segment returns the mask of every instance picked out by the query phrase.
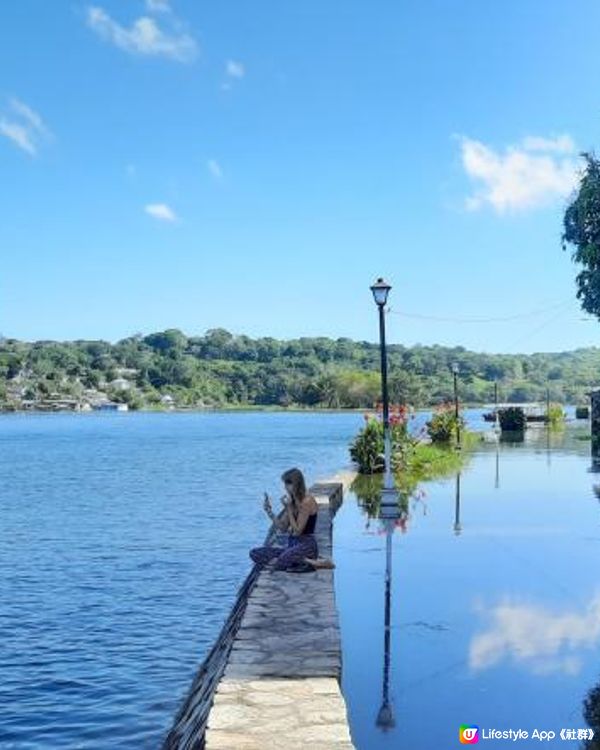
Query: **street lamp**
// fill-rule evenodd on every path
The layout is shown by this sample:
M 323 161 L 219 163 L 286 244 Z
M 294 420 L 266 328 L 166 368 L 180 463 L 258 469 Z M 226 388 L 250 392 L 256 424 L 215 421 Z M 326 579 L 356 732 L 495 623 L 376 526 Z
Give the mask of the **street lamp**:
M 387 377 L 387 358 L 385 334 L 385 314 L 384 310 L 391 287 L 383 278 L 378 278 L 376 283 L 370 287 L 379 312 L 380 348 L 383 410 L 384 440 L 385 466 L 384 483 L 381 501 L 382 509 L 389 507 L 396 508 L 398 500 L 393 481 L 391 465 L 391 439 L 389 419 L 389 401 Z
M 454 385 L 455 419 L 456 417 L 457 443 L 456 447 L 459 451 L 461 448 L 461 437 L 459 416 L 458 395 L 458 384 L 457 382 L 459 370 L 459 366 L 458 362 L 452 362 L 452 369 Z

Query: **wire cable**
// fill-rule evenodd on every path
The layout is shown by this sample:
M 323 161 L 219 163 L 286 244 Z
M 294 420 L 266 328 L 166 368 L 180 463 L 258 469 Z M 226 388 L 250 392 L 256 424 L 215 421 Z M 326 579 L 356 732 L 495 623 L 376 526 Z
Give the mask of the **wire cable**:
M 506 316 L 481 318 L 477 317 L 466 318 L 442 316 L 435 316 L 398 311 L 391 308 L 387 308 L 388 313 L 404 317 L 442 322 L 463 323 L 483 323 L 504 322 L 526 318 L 552 311 L 571 302 L 573 298 L 569 297 L 544 308 L 540 308 L 536 310 Z

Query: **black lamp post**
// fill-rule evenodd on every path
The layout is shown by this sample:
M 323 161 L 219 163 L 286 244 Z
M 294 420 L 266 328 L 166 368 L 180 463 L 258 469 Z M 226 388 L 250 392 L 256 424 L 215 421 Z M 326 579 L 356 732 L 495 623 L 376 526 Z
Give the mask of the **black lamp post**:
M 458 393 L 458 382 L 459 364 L 456 362 L 452 362 L 452 369 L 454 385 L 455 419 L 456 417 L 457 443 L 456 447 L 459 451 L 461 448 L 461 436 L 459 416 Z
M 379 312 L 380 350 L 382 389 L 383 415 L 384 437 L 385 467 L 384 484 L 381 501 L 381 506 L 397 506 L 397 496 L 394 486 L 391 465 L 391 440 L 389 418 L 389 399 L 387 377 L 387 357 L 385 331 L 385 314 L 384 310 L 391 286 L 380 277 L 376 283 L 370 287 Z

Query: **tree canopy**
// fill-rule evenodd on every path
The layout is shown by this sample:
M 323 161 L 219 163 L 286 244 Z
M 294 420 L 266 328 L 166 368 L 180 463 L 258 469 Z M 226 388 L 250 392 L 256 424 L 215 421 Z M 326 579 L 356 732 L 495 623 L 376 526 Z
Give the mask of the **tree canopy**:
M 573 247 L 572 260 L 582 268 L 576 276 L 577 297 L 581 302 L 582 309 L 600 319 L 600 162 L 593 154 L 585 153 L 586 164 L 577 193 L 564 214 L 563 250 L 569 245 Z

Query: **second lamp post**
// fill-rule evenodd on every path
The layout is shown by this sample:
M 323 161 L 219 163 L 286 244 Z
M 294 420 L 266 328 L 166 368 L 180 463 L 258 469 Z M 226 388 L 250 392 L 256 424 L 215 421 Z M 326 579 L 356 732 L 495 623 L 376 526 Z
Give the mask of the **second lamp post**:
M 458 392 L 458 380 L 459 366 L 458 362 L 452 362 L 452 369 L 454 384 L 455 419 L 456 421 L 457 443 L 456 447 L 459 451 L 461 448 L 461 442 L 460 419 L 459 413 Z

